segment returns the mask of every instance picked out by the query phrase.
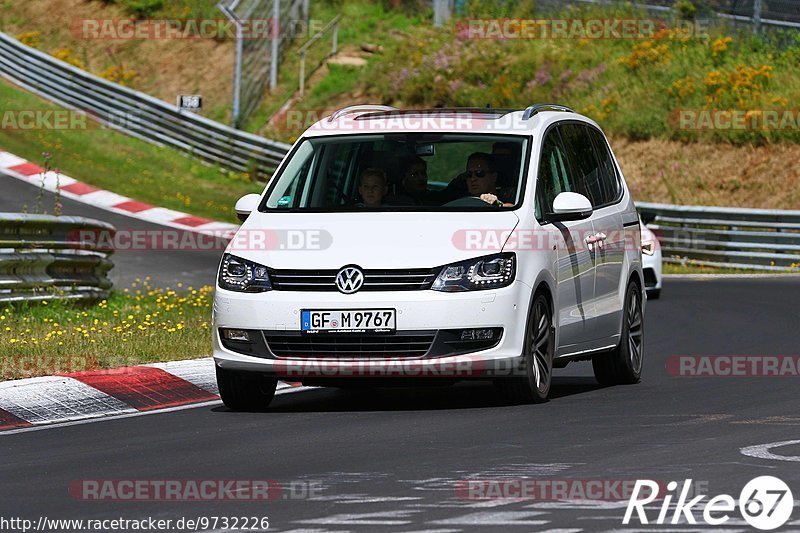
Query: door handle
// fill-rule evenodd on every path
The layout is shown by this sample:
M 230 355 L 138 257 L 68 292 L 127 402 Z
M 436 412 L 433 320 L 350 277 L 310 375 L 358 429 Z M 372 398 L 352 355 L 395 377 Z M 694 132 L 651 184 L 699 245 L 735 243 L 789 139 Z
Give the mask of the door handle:
M 596 233 L 595 235 L 591 235 L 586 237 L 584 241 L 586 244 L 589 251 L 592 252 L 594 248 L 594 245 L 598 242 L 598 238 Z

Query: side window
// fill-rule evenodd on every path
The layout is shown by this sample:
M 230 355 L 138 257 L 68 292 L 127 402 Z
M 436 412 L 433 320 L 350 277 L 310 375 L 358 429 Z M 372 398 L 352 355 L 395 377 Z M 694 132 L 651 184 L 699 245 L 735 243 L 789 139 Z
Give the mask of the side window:
M 536 218 L 541 222 L 545 214 L 551 212 L 553 200 L 559 193 L 572 191 L 568 178 L 565 155 L 557 129 L 553 128 L 547 134 L 543 142 L 537 175 L 535 211 Z
M 597 158 L 587 127 L 581 124 L 570 123 L 560 125 L 559 127 L 569 163 L 569 177 L 574 188 L 573 190 L 588 197 L 594 207 L 604 204 L 600 164 Z
M 603 202 L 599 205 L 604 205 L 612 203 L 618 199 L 620 191 L 620 182 L 612 156 L 605 139 L 601 132 L 591 127 L 588 130 L 594 142 L 595 149 L 599 160 L 601 173 L 600 173 L 603 192 Z

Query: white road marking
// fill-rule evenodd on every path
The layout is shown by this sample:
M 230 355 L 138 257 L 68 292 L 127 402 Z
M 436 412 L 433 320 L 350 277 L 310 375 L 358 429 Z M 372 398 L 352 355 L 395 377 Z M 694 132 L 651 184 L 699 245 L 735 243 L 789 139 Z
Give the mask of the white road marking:
M 350 504 L 357 503 L 355 504 L 372 503 L 387 503 L 402 502 L 422 500 L 422 497 L 407 497 L 395 496 L 379 497 L 365 496 L 365 497 L 349 499 L 341 502 L 343 504 Z
M 499 526 L 506 525 L 510 526 L 529 525 L 544 525 L 550 523 L 548 520 L 532 519 L 533 518 L 545 514 L 544 512 L 532 511 L 485 511 L 481 512 L 470 513 L 450 518 L 430 521 L 429 523 L 440 525 L 474 525 Z
M 708 533 L 709 529 L 708 527 L 704 528 L 693 528 L 689 529 L 685 528 L 662 528 L 647 526 L 647 533 Z M 713 530 L 714 533 L 743 533 L 751 530 L 748 529 L 721 529 L 714 527 Z M 614 533 L 641 533 L 644 529 L 613 529 Z
M 185 380 L 213 394 L 219 395 L 215 374 L 213 358 L 209 357 L 197 359 L 148 364 L 147 366 L 158 368 Z M 279 385 L 289 386 L 287 384 L 279 383 Z
M 90 417 L 103 417 L 111 415 L 136 412 L 136 410 L 123 402 L 73 378 L 54 376 L 39 378 L 31 378 L 0 383 L 0 408 L 16 416 L 33 424 L 42 424 L 54 422 L 67 422 Z
M 412 523 L 408 518 L 419 511 L 413 510 L 396 510 L 392 511 L 367 513 L 340 513 L 321 518 L 298 520 L 294 523 L 321 525 L 379 525 L 400 526 Z
M 23 164 L 27 162 L 26 160 L 8 152 L 0 151 L 0 169 L 2 169 L 11 172 L 15 172 L 7 170 L 11 167 L 17 166 Z
M 756 458 L 764 459 L 796 462 L 800 462 L 800 456 L 788 456 L 780 455 L 770 452 L 771 449 L 786 446 L 800 444 L 800 440 L 792 440 L 751 446 L 743 448 L 739 451 L 744 455 Z
M 135 411 L 117 415 L 103 416 L 96 418 L 83 419 L 29 427 L 0 431 L 0 438 L 10 435 L 35 431 L 40 431 L 79 425 L 143 416 L 155 415 L 160 414 L 191 409 L 222 405 L 221 400 L 210 400 L 210 401 L 149 411 Z M 313 389 L 317 387 L 289 387 L 276 391 L 276 396 L 291 393 L 301 392 Z
M 111 207 L 128 201 L 131 199 L 112 192 L 104 190 L 100 190 L 82 195 L 80 195 L 85 202 L 95 206 L 104 206 Z M 53 186 L 51 190 L 55 191 L 55 186 Z M 61 187 L 65 186 L 62 182 Z
M 525 506 L 525 508 L 548 509 L 571 509 L 575 510 L 584 509 L 589 509 L 610 510 L 624 508 L 628 505 L 628 501 L 603 501 L 599 500 L 585 501 L 560 501 L 538 502 Z

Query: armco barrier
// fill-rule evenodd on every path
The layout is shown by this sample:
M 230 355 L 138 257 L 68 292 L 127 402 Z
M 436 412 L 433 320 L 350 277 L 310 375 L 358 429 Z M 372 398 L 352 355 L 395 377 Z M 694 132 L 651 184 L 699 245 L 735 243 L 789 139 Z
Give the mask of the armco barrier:
M 109 224 L 88 218 L 64 216 L 32 215 L 13 213 L 0 213 L 0 302 L 64 299 L 93 300 L 107 298 L 112 285 L 106 274 L 114 266 L 109 258 L 111 250 L 99 250 L 92 244 L 79 241 L 81 230 L 108 232 L 109 236 L 113 237 L 114 227 Z
M 179 149 L 205 160 L 229 169 L 245 172 L 255 168 L 263 176 L 268 176 L 280 162 L 291 146 L 229 127 L 191 112 L 182 111 L 176 106 L 95 76 L 21 43 L 7 34 L 0 32 L 0 75 L 18 85 L 66 107 L 84 111 L 105 125 L 159 145 L 164 145 Z
M 677 205 L 646 203 L 637 203 L 637 207 L 648 226 L 659 237 L 664 261 L 676 263 L 690 258 L 695 264 L 766 270 L 789 270 L 800 269 L 800 211 Z

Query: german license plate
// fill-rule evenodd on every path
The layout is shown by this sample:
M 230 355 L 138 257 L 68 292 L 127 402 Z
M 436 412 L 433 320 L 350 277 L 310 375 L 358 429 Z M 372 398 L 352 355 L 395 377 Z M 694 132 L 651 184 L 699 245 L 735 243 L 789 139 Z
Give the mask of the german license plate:
M 347 310 L 301 310 L 301 331 L 305 333 L 384 333 L 396 331 L 396 309 L 349 309 Z

